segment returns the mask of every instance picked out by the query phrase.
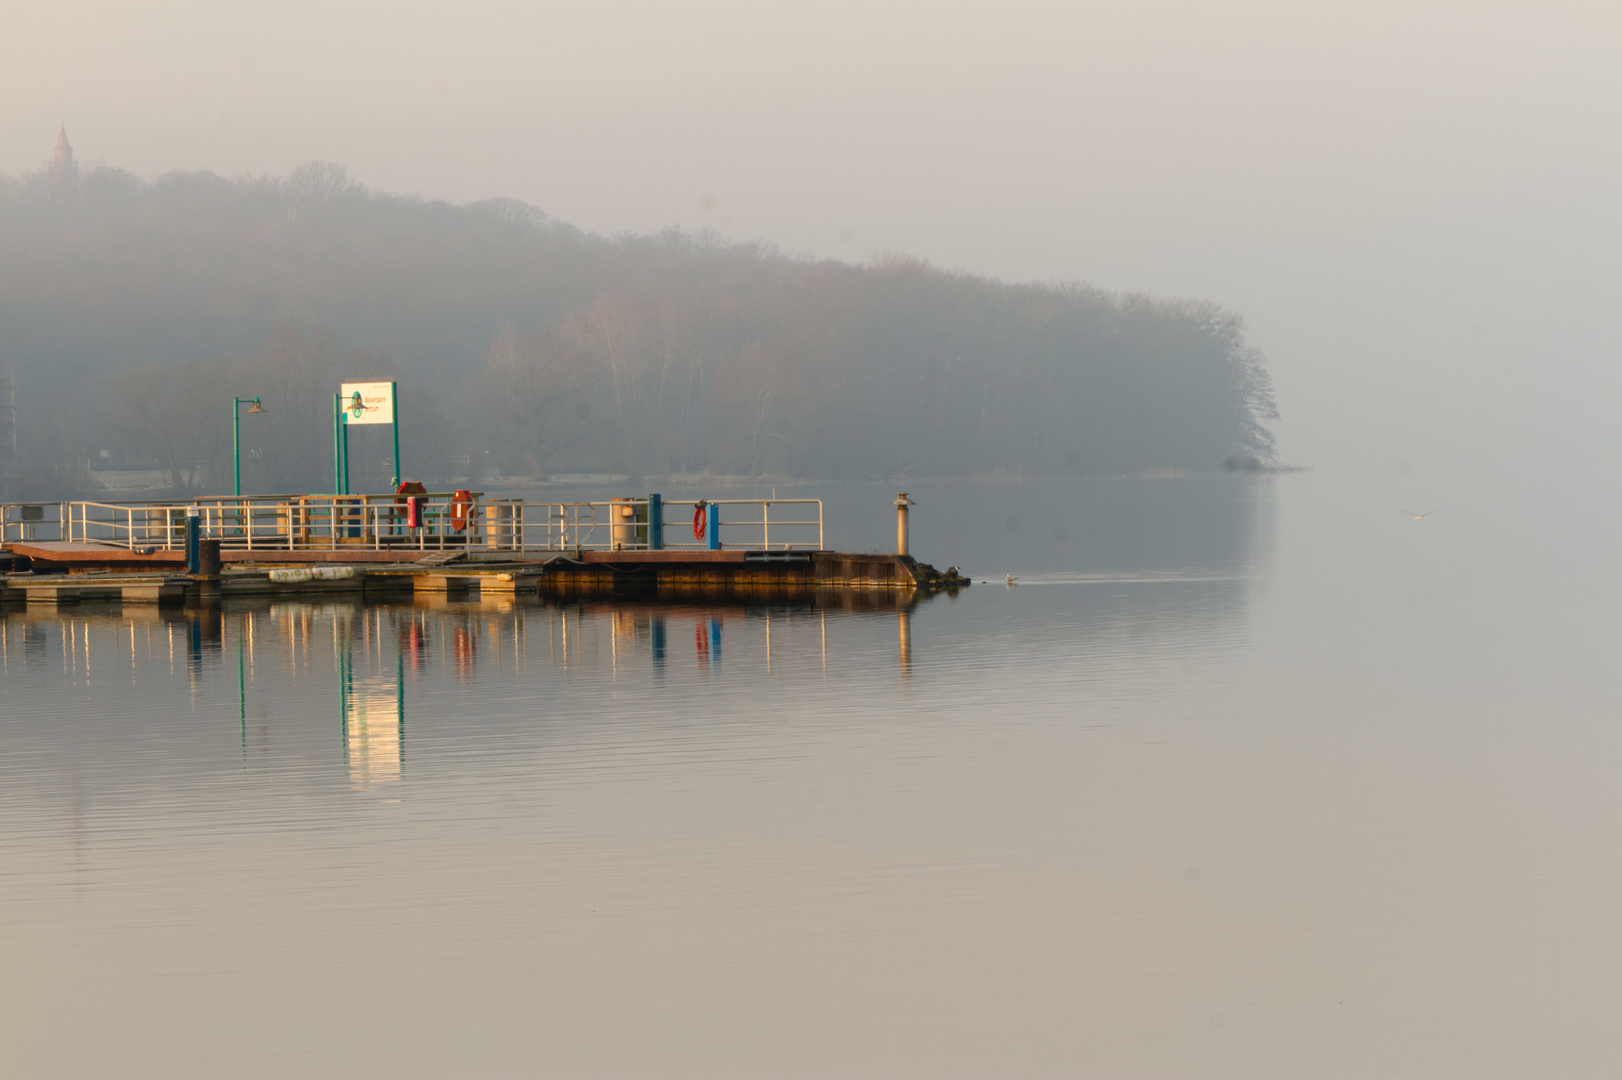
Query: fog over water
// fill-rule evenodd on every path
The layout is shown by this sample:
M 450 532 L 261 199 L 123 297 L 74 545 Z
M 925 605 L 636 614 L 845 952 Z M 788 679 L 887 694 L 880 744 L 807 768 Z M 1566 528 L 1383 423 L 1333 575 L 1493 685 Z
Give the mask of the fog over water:
M 1619 145 L 1604 135 L 1622 121 L 1622 70 L 1613 61 L 1621 17 L 1612 5 L 1175 3 L 585 6 L 480 3 L 450 13 L 437 5 L 279 5 L 275 12 L 178 3 L 152 6 L 9 4 L 0 15 L 0 171 L 29 170 L 45 159 L 61 118 L 83 156 L 152 176 L 177 168 L 278 175 L 312 157 L 338 161 L 377 188 L 459 200 L 512 195 L 587 230 L 652 232 L 673 224 L 777 243 L 789 251 L 859 260 L 890 250 L 1009 279 L 1071 280 L 1211 300 L 1245 314 L 1278 382 L 1282 456 L 1321 467 L 1380 462 L 1553 466 L 1616 451 L 1602 405 L 1620 390 L 1615 367 Z

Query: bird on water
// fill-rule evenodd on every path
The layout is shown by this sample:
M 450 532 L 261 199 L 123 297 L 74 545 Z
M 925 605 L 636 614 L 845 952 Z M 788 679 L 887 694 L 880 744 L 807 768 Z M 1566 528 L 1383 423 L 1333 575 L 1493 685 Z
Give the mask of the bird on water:
M 1017 580 L 1016 576 L 1009 574 L 1011 575 L 1005 575 L 1005 585 L 1010 586 L 1016 584 Z

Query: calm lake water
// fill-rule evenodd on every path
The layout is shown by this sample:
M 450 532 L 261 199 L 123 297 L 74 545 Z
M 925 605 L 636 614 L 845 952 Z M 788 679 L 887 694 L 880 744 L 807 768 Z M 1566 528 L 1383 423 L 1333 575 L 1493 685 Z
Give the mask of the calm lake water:
M 0 1070 L 18 1076 L 1140 1077 L 1597 1076 L 1622 1072 L 1622 735 L 1617 678 L 1622 582 L 1616 512 L 1579 480 L 1417 477 L 1380 474 L 913 485 L 917 553 L 997 581 L 901 610 L 615 603 L 233 604 L 216 613 L 10 608 L 0 618 Z M 864 550 L 891 541 L 893 489 L 854 484 L 795 488 L 827 497 L 831 544 Z

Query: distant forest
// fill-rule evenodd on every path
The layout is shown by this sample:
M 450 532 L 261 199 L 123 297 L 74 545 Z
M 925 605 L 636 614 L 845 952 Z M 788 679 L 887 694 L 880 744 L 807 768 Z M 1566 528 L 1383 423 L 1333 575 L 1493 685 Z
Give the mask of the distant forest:
M 456 481 L 610 471 L 648 479 L 687 474 L 821 478 L 1091 474 L 1177 469 L 1197 472 L 1272 460 L 1273 395 L 1262 356 L 1246 343 L 1241 317 L 1208 303 L 1109 293 L 1086 285 L 1002 284 L 895 256 L 863 265 L 787 257 L 770 248 L 681 233 L 610 237 L 586 234 L 513 199 L 458 205 L 379 193 L 350 181 L 342 166 L 310 162 L 283 178 L 225 179 L 209 173 L 173 173 L 148 182 L 118 168 L 0 178 L 0 411 L 9 375 L 16 410 L 0 420 L 7 497 L 49 497 L 94 490 L 91 469 L 161 469 L 171 493 L 231 488 L 230 397 L 262 397 L 266 413 L 243 418 L 245 491 L 327 491 L 332 485 L 331 398 L 341 380 L 400 380 L 405 473 L 439 488 Z M 356 486 L 376 491 L 388 482 L 380 437 L 356 451 Z

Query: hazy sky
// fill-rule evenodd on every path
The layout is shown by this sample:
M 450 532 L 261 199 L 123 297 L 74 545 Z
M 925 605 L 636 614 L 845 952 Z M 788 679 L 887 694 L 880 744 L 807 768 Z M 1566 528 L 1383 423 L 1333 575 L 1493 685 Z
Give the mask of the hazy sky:
M 64 119 L 79 157 L 153 175 L 177 168 L 278 175 L 313 157 L 339 161 L 370 186 L 456 200 L 513 195 L 583 228 L 604 232 L 711 227 L 734 239 L 765 239 L 790 252 L 857 260 L 895 249 L 968 272 L 1209 298 L 1245 314 L 1276 375 L 1284 457 L 1318 465 L 1592 458 L 1615 450 L 1622 237 L 1618 179 L 1622 179 L 1622 7 L 1604 4 L 1151 2 L 1050 4 L 838 3 L 95 4 L 7 2 L 0 6 L 0 172 L 37 168 Z

